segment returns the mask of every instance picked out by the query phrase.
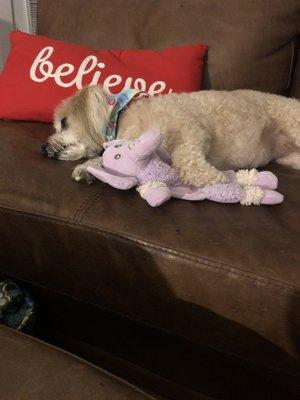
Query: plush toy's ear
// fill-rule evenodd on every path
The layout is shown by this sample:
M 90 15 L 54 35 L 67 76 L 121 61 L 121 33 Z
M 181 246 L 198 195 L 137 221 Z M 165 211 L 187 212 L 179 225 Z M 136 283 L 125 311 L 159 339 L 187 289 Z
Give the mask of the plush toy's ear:
M 156 151 L 159 147 L 163 141 L 163 137 L 161 133 L 157 130 L 149 130 L 141 135 L 139 139 L 135 142 L 133 147 L 132 150 L 134 153 L 134 157 L 136 161 L 142 160 L 143 159 L 147 157 Z
M 138 181 L 135 177 L 123 177 L 111 174 L 101 167 L 94 167 L 91 166 L 87 167 L 88 172 L 100 180 L 118 189 L 125 190 L 127 190 L 137 185 Z

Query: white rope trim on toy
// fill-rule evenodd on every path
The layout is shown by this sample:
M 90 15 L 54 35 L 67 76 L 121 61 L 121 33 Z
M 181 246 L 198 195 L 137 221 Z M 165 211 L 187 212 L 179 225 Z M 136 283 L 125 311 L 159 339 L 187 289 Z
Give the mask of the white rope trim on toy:
M 235 173 L 237 181 L 241 186 L 246 186 L 255 184 L 257 178 L 258 172 L 256 169 L 253 169 L 249 170 L 240 170 Z
M 264 192 L 262 188 L 257 186 L 252 186 L 248 185 L 244 187 L 244 193 L 242 199 L 241 198 L 240 204 L 247 206 L 252 204 L 257 205 L 259 205 L 261 200 L 264 196 Z
M 145 199 L 146 194 L 149 189 L 152 188 L 161 187 L 165 187 L 167 186 L 165 183 L 153 180 L 149 181 L 147 183 L 140 186 L 136 189 L 139 193 L 142 198 Z

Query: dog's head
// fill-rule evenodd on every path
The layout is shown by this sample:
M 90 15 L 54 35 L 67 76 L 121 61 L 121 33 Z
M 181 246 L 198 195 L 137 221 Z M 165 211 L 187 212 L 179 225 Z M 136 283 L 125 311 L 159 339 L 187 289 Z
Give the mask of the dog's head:
M 73 96 L 63 101 L 56 109 L 54 115 L 54 123 L 55 133 L 48 138 L 47 142 L 42 147 L 42 152 L 46 154 L 51 158 L 63 160 L 77 160 L 81 158 L 92 158 L 101 153 L 104 140 L 102 134 L 106 128 L 111 110 L 112 109 L 102 88 L 98 85 L 93 85 L 82 89 Z

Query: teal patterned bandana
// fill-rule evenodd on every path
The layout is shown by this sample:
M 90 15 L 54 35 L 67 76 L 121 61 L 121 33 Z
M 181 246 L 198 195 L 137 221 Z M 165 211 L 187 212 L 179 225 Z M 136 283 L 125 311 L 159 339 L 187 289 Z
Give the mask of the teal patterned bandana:
M 29 333 L 31 332 L 35 322 L 37 307 L 35 302 L 28 292 L 16 283 L 10 280 L 0 281 L 0 323 L 13 329 Z
M 106 130 L 102 135 L 106 141 L 115 140 L 117 136 L 118 124 L 119 117 L 122 110 L 134 99 L 138 99 L 142 97 L 149 97 L 148 93 L 139 91 L 134 89 L 126 89 L 117 96 L 108 96 L 108 101 L 109 105 L 114 106 L 112 111 L 107 125 Z

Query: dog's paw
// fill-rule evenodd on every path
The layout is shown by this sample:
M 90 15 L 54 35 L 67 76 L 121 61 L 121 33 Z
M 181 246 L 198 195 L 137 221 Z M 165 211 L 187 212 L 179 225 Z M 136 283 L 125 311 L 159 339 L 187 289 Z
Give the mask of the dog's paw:
M 78 165 L 80 166 L 75 167 L 72 174 L 72 178 L 76 181 L 82 183 L 91 184 L 95 182 L 96 178 L 91 174 L 87 171 L 87 166 L 83 165 Z

